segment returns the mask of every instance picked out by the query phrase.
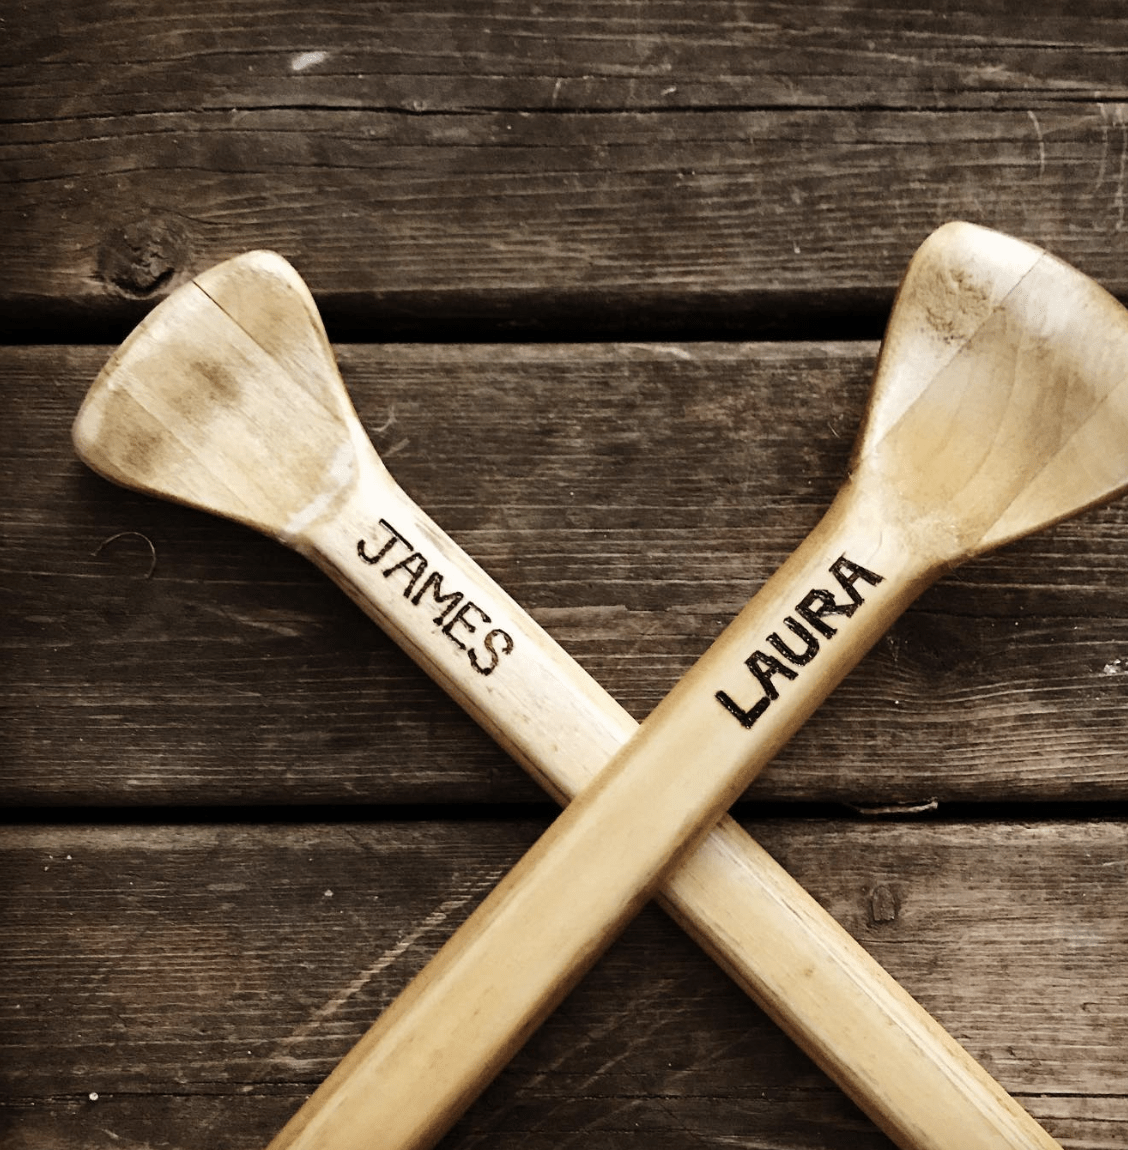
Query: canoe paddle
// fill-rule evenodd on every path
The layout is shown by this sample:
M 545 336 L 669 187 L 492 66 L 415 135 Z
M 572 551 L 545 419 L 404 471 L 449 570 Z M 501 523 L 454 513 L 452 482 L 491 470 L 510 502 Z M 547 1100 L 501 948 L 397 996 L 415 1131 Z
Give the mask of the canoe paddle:
M 928 241 L 911 266 L 890 326 L 852 476 L 822 525 L 646 724 L 610 773 L 604 772 L 393 1007 L 286 1130 L 276 1145 L 420 1145 L 431 1142 L 645 898 L 677 852 L 701 833 L 911 598 L 948 566 L 1117 493 L 1128 475 L 1125 399 L 1116 368 L 1126 349 L 1126 313 L 1090 281 L 1036 249 L 966 225 L 950 225 Z M 490 712 L 475 696 L 506 702 L 505 674 L 529 643 L 508 612 L 512 602 L 473 585 L 473 599 L 450 581 L 445 539 L 404 504 L 352 415 L 308 295 L 278 257 L 256 256 L 214 269 L 161 305 L 105 368 L 75 425 L 80 455 L 110 478 L 240 519 L 298 547 L 332 573 L 370 612 L 386 612 L 393 628 L 495 732 Z M 537 736 L 585 747 L 587 718 L 551 728 L 551 698 L 576 679 L 558 669 L 520 687 L 525 710 L 506 726 L 505 741 L 528 763 Z M 803 999 L 807 970 L 781 978 L 773 1011 L 790 1031 L 804 1034 L 805 1016 L 832 1030 L 837 1001 L 804 1002 L 795 1019 L 788 1002 Z M 890 1124 L 903 1145 L 1054 1145 L 1030 1121 L 1008 1116 L 993 1140 L 917 1141 Z M 830 1043 L 846 1083 L 867 1052 L 848 1026 Z M 696 928 L 712 950 L 724 926 L 707 920 Z M 603 728 L 621 742 L 625 725 L 604 707 Z M 297 382 L 292 394 L 276 395 L 280 375 Z M 976 1093 L 975 1073 L 955 1093 Z M 428 643 L 413 636 L 425 616 Z M 935 1109 L 937 1123 L 950 1122 L 950 1109 Z M 906 1025 L 900 1002 L 887 1013 Z

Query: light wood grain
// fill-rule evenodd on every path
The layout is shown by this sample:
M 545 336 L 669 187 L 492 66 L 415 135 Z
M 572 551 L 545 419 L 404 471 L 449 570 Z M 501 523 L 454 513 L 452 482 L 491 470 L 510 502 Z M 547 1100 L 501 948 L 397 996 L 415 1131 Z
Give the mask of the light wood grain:
M 157 1140 L 184 1150 L 210 1135 L 236 1150 L 259 1148 L 440 941 L 543 829 L 544 822 L 429 821 L 413 822 L 43 826 L 6 829 L 0 853 L 6 925 L 0 946 L 6 977 L 0 983 L 1 1123 L 6 1143 L 32 1150 L 139 1150 Z M 1123 866 L 1128 828 L 1122 821 L 864 823 L 834 819 L 761 821 L 744 825 L 1065 1144 L 1112 1150 L 1128 1137 L 1124 1060 L 1128 998 Z M 529 1144 L 550 1150 L 573 1137 L 610 1150 L 645 1146 L 730 1145 L 733 1137 L 836 1150 L 888 1150 L 890 1144 L 663 915 L 647 910 L 443 1143 L 444 1150 L 468 1149 L 482 1139 L 508 1150 Z

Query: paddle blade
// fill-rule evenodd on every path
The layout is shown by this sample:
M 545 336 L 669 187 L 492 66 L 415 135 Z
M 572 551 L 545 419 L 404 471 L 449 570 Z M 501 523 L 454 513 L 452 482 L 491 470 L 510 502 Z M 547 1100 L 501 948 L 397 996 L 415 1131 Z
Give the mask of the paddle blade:
M 856 473 L 873 478 L 906 518 L 915 518 L 946 541 L 945 561 L 955 562 L 996 547 L 1128 491 L 1128 311 L 1088 277 L 1036 247 L 975 225 L 953 222 L 933 233 L 914 256 L 897 297 L 878 365 L 870 411 L 855 456 Z
M 90 389 L 72 428 L 78 457 L 111 481 L 235 519 L 282 540 L 294 540 L 313 519 L 329 513 L 354 485 L 362 453 L 373 454 L 343 385 L 312 297 L 292 266 L 274 253 L 258 251 L 239 256 L 207 271 L 172 294 L 147 317 L 112 356 Z

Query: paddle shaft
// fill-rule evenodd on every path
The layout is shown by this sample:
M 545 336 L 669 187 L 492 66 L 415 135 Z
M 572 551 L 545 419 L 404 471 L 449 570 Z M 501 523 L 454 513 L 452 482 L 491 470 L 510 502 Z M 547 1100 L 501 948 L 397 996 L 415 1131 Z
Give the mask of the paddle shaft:
M 843 513 L 854 501 L 847 489 L 822 524 L 645 725 L 644 736 L 600 775 L 398 999 L 274 1142 L 271 1147 L 355 1146 L 424 1147 L 434 1143 L 654 891 L 675 856 L 698 838 L 932 576 L 889 531 L 863 529 L 873 515 Z M 1057 1144 L 741 831 L 727 819 L 667 882 L 667 906 L 903 1147 L 1051 1147 Z M 381 479 L 362 485 L 354 505 L 295 544 L 336 579 L 558 796 L 574 792 L 630 733 L 633 722 L 392 484 L 377 462 Z

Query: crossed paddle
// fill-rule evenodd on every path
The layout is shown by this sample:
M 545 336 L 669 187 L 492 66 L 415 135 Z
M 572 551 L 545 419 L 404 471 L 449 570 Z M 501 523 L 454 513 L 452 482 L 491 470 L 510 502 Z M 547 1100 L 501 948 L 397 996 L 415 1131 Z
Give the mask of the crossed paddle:
M 73 428 L 78 455 L 114 482 L 235 519 L 294 547 L 321 567 L 558 799 L 574 801 L 386 1011 L 271 1144 L 271 1150 L 418 1150 L 432 1146 L 650 897 L 658 899 L 893 1140 L 913 1150 L 1028 1150 L 1058 1146 L 724 811 L 916 596 L 955 565 L 1128 491 L 1128 312 L 1091 280 L 1036 247 L 969 224 L 955 223 L 929 236 L 909 266 L 891 316 L 848 476 L 823 520 L 640 727 L 397 487 L 355 416 L 309 291 L 279 256 L 256 251 L 208 270 L 160 304 L 116 352 L 92 386 Z

